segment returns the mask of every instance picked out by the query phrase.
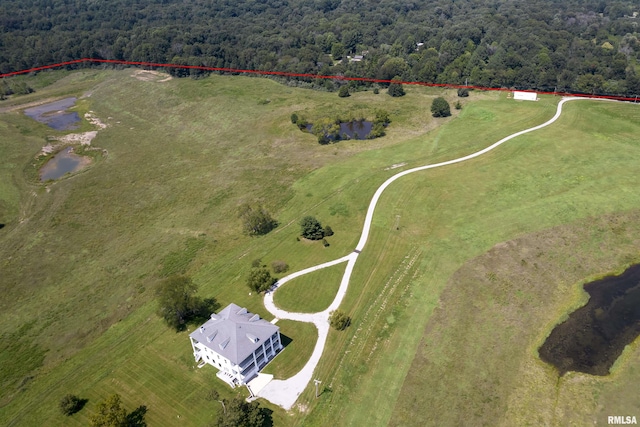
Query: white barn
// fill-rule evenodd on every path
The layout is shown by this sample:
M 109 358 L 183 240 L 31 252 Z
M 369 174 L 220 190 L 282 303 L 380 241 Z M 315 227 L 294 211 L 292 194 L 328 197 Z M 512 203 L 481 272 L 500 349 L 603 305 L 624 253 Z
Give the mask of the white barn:
M 513 91 L 513 99 L 515 100 L 536 101 L 537 101 L 537 93 L 535 92 Z
M 230 304 L 217 314 L 212 314 L 211 318 L 190 335 L 193 352 L 196 361 L 202 364 L 210 364 L 219 370 L 217 376 L 233 387 L 247 383 L 257 375 L 260 370 L 282 350 L 279 328 L 255 314 L 248 312 L 246 308 L 242 308 L 234 304 Z

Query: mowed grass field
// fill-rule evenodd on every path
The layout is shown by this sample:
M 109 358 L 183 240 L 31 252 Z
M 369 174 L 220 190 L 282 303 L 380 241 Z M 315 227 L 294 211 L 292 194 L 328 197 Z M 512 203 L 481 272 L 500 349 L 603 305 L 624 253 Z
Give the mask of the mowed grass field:
M 411 87 L 402 99 L 362 92 L 342 100 L 333 94 L 289 88 L 265 79 L 213 76 L 203 80 L 139 81 L 127 70 L 49 74 L 46 87 L 16 103 L 89 92 L 88 107 L 111 126 L 98 134 L 92 145 L 108 150 L 107 156 L 79 175 L 45 186 L 28 180 L 32 160 L 52 131 L 13 111 L 0 115 L 0 200 L 0 257 L 2 261 L 0 327 L 3 342 L 0 423 L 10 425 L 84 425 L 100 399 L 119 391 L 129 411 L 146 404 L 149 425 L 207 425 L 221 409 L 204 398 L 212 387 L 228 398 L 235 393 L 215 379 L 215 369 L 195 369 L 187 334 L 169 331 L 154 313 L 153 289 L 171 259 L 199 285 L 202 297 L 215 296 L 222 305 L 233 301 L 270 319 L 258 295 L 250 295 L 244 281 L 253 259 L 286 261 L 293 271 L 345 255 L 355 246 L 370 197 L 383 180 L 402 169 L 388 169 L 392 164 L 407 163 L 405 168 L 450 159 L 476 151 L 509 134 L 540 123 L 553 116 L 557 99 L 547 97 L 536 103 L 515 102 L 504 95 L 473 93 L 454 118 L 438 121 L 429 117 L 430 100 L 442 93 L 454 102 L 454 93 Z M 484 157 L 444 169 L 411 175 L 391 186 L 380 202 L 370 239 L 357 264 L 343 308 L 352 316 L 352 325 L 344 332 L 332 332 L 317 373 L 325 389 L 318 400 L 309 386 L 290 415 L 271 405 L 275 425 L 457 425 L 467 415 L 474 425 L 529 421 L 513 408 L 531 408 L 537 393 L 546 393 L 551 373 L 543 366 L 524 381 L 518 369 L 494 369 L 491 363 L 479 364 L 473 355 L 509 357 L 513 367 L 536 363 L 534 347 L 577 302 L 581 269 L 547 307 L 520 303 L 529 337 L 512 346 L 491 301 L 522 289 L 497 287 L 487 294 L 456 285 L 460 276 L 473 284 L 476 261 L 497 244 L 564 226 L 582 230 L 571 233 L 586 242 L 594 228 L 619 211 L 631 214 L 640 207 L 637 191 L 638 106 L 581 101 L 567 104 L 565 117 L 548 129 L 514 140 Z M 386 108 L 394 119 L 385 138 L 321 146 L 290 124 L 290 113 L 316 114 Z M 609 409 L 636 411 L 625 384 L 613 378 L 583 381 L 584 389 L 570 389 L 545 420 L 560 426 Z M 266 369 L 283 378 L 303 363 L 305 342 L 312 346 L 316 335 L 312 327 L 281 324 L 292 344 Z M 264 203 L 281 225 L 266 237 L 244 237 L 235 211 L 242 202 Z M 605 245 L 583 244 L 589 277 L 633 261 L 638 246 L 630 241 L 609 258 L 589 253 L 607 252 Z M 296 242 L 299 218 L 312 214 L 335 230 L 329 248 Z M 84 410 L 69 419 L 56 411 L 60 397 L 71 392 L 89 400 Z M 596 397 L 573 413 L 566 406 L 577 393 Z M 574 245 L 550 250 L 558 260 L 575 256 Z M 550 276 L 546 287 L 531 290 L 533 300 L 545 298 L 555 284 Z M 500 401 L 508 391 L 504 384 L 520 386 L 505 409 Z M 617 370 L 637 369 L 638 357 L 631 354 Z M 471 341 L 464 320 L 485 333 Z M 302 286 L 299 295 L 290 295 L 291 309 L 306 296 Z M 195 254 L 188 250 L 192 238 L 199 241 Z M 503 281 L 498 271 L 488 285 Z
M 328 308 L 335 298 L 343 275 L 344 275 L 346 263 L 342 263 L 334 266 L 310 273 L 294 279 L 284 284 L 274 295 L 274 301 L 277 306 L 282 309 L 295 312 L 308 313 L 320 312 Z

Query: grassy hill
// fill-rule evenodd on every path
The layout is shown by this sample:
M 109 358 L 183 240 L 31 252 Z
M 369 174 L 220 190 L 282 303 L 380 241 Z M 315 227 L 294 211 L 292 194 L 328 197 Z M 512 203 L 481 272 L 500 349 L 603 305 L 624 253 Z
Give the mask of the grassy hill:
M 378 185 L 402 168 L 441 161 L 476 151 L 509 134 L 544 121 L 553 115 L 557 99 L 546 98 L 536 103 L 518 103 L 501 94 L 473 93 L 456 117 L 437 121 L 428 114 L 432 98 L 443 94 L 453 101 L 455 94 L 427 88 L 409 88 L 403 99 L 363 92 L 342 99 L 333 94 L 284 87 L 270 80 L 216 75 L 202 80 L 139 80 L 132 70 L 45 73 L 34 78 L 47 81 L 36 93 L 4 102 L 17 104 L 72 95 L 83 96 L 82 105 L 109 124 L 91 143 L 109 153 L 82 173 L 47 185 L 34 182 L 33 159 L 53 131 L 12 110 L 0 115 L 0 220 L 1 298 L 0 307 L 1 360 L 0 423 L 10 425 L 84 425 L 100 399 L 119 391 L 129 411 L 146 404 L 149 425 L 207 425 L 221 409 L 204 398 L 212 387 L 228 398 L 234 393 L 215 378 L 214 368 L 195 369 L 187 334 L 170 331 L 155 314 L 154 289 L 163 271 L 185 272 L 198 284 L 202 297 L 215 297 L 223 305 L 233 301 L 270 319 L 259 296 L 250 295 L 244 281 L 254 259 L 286 261 L 292 271 L 343 256 L 355 247 L 368 202 Z M 638 260 L 630 219 L 618 245 L 591 244 L 595 230 L 607 236 L 606 219 L 620 211 L 631 216 L 640 206 L 637 184 L 638 106 L 580 101 L 566 106 L 566 115 L 551 128 L 514 140 L 484 157 L 444 169 L 411 175 L 394 184 L 381 199 L 369 242 L 357 264 L 343 307 L 354 321 L 345 332 L 332 332 L 317 373 L 325 389 L 317 401 L 309 387 L 291 414 L 272 406 L 275 425 L 352 425 L 457 424 L 454 414 L 468 414 L 481 425 L 524 420 L 513 408 L 530 408 L 534 393 L 545 393 L 551 373 L 542 365 L 525 383 L 518 368 L 536 364 L 535 348 L 564 313 L 577 305 L 579 281 Z M 547 238 L 542 252 L 555 254 L 541 268 L 572 259 L 589 267 L 574 272 L 561 288 L 552 273 L 527 293 L 525 301 L 546 301 L 550 292 L 554 297 L 547 307 L 506 298 L 521 288 L 505 285 L 500 271 L 489 277 L 478 267 L 494 245 L 516 239 L 538 242 L 547 229 L 567 226 L 578 243 L 561 249 Z M 385 138 L 369 141 L 347 141 L 323 147 L 290 123 L 291 113 L 319 116 L 354 110 L 369 113 L 375 108 L 385 108 L 394 119 Z M 304 362 L 302 343 L 314 343 L 314 330 L 285 321 L 281 330 L 293 343 L 269 368 L 280 377 Z M 243 235 L 235 210 L 244 202 L 262 203 L 281 224 L 267 236 L 253 238 Z M 296 241 L 299 218 L 312 214 L 335 231 L 330 247 Z M 528 330 L 515 347 L 508 342 L 516 325 L 497 323 L 496 301 L 532 320 L 520 328 Z M 593 416 L 605 402 L 629 402 L 616 409 L 634 410 L 633 401 L 615 399 L 626 392 L 624 386 L 610 386 L 575 416 Z M 67 392 L 89 399 L 85 408 L 69 419 L 57 413 L 57 402 Z M 288 309 L 305 296 L 304 285 L 321 281 L 315 277 L 287 290 Z M 477 361 L 478 355 L 506 357 L 514 367 L 502 370 Z M 600 391 L 609 378 L 586 381 L 582 393 Z M 505 397 L 506 384 L 517 384 L 524 391 Z M 618 369 L 637 368 L 637 353 Z M 470 325 L 496 336 L 468 335 Z M 518 258 L 508 244 L 499 257 Z M 474 285 L 480 282 L 493 291 L 479 294 Z M 585 258 L 574 257 L 574 247 L 584 247 Z M 450 377 L 463 387 L 458 390 L 442 379 Z M 561 426 L 563 418 L 543 418 Z M 608 247 L 618 248 L 607 259 Z

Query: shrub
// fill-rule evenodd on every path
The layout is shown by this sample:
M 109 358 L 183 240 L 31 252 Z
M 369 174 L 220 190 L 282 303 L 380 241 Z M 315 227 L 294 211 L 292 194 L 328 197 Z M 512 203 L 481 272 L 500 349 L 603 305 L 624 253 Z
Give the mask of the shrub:
M 347 85 L 344 85 L 340 87 L 338 94 L 339 97 L 348 97 L 350 96 L 349 89 Z
M 307 125 L 308 123 L 307 119 L 302 116 L 303 115 L 297 115 L 296 113 L 296 123 L 295 123 L 298 128 L 303 131 L 306 131 Z
M 281 260 L 276 260 L 271 263 L 272 268 L 275 274 L 282 273 L 288 271 L 289 267 L 287 263 Z
M 292 124 L 296 124 L 298 121 L 298 115 L 296 113 L 292 113 L 291 116 L 291 122 Z
M 457 90 L 457 93 L 458 97 L 468 97 L 469 95 L 469 90 L 465 88 L 461 88 Z
M 334 233 L 330 226 L 326 226 L 325 228 L 324 226 L 324 235 L 327 237 L 332 236 Z
M 216 389 L 212 389 L 206 394 L 205 399 L 208 401 L 215 401 L 219 400 L 219 393 Z
M 391 120 L 387 111 L 383 109 L 376 109 L 375 112 L 375 117 L 373 121 L 374 124 L 387 124 L 391 123 Z
M 433 117 L 447 117 L 451 115 L 449 103 L 445 99 L 441 97 L 436 97 L 432 103 L 431 110 Z
M 331 326 L 335 329 L 340 331 L 346 329 L 349 325 L 351 321 L 350 317 L 344 312 L 340 310 L 337 310 L 330 313 L 329 321 Z
M 322 241 L 324 247 L 326 247 L 330 246 L 330 245 L 327 240 L 323 238 Z
M 379 90 L 377 87 L 373 89 L 373 93 L 375 94 L 379 94 Z
M 59 403 L 59 407 L 62 414 L 68 416 L 72 415 L 80 410 L 82 406 L 82 401 L 77 395 L 68 394 L 63 397 Z
M 455 109 L 458 110 L 462 109 L 462 103 L 461 105 L 460 101 L 457 101 L 454 105 Z

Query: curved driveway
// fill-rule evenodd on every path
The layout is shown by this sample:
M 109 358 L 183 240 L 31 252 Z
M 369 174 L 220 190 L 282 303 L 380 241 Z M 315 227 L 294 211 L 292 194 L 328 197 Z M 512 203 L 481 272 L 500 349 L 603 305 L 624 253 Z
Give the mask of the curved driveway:
M 365 219 L 361 236 L 354 252 L 341 258 L 296 272 L 281 279 L 276 283 L 272 291 L 266 294 L 264 302 L 266 308 L 278 319 L 287 319 L 303 322 L 313 323 L 318 330 L 318 339 L 310 358 L 300 372 L 285 380 L 271 380 L 257 395 L 288 410 L 294 405 L 297 399 L 311 381 L 315 369 L 321 357 L 329 331 L 329 313 L 337 309 L 345 296 L 349 283 L 350 277 L 360 252 L 367 242 L 376 205 L 385 189 L 399 178 L 412 173 L 462 162 L 478 157 L 496 148 L 506 142 L 521 135 L 541 129 L 553 123 L 560 117 L 564 103 L 574 100 L 586 99 L 595 100 L 591 98 L 564 98 L 558 103 L 556 113 L 551 119 L 542 124 L 513 134 L 504 138 L 484 149 L 466 156 L 443 162 L 409 169 L 392 176 L 383 183 L 376 191 L 370 203 Z M 273 301 L 273 293 L 282 285 L 295 278 L 320 269 L 339 264 L 347 261 L 347 266 L 335 299 L 326 310 L 316 313 L 293 313 L 282 310 L 276 307 Z

